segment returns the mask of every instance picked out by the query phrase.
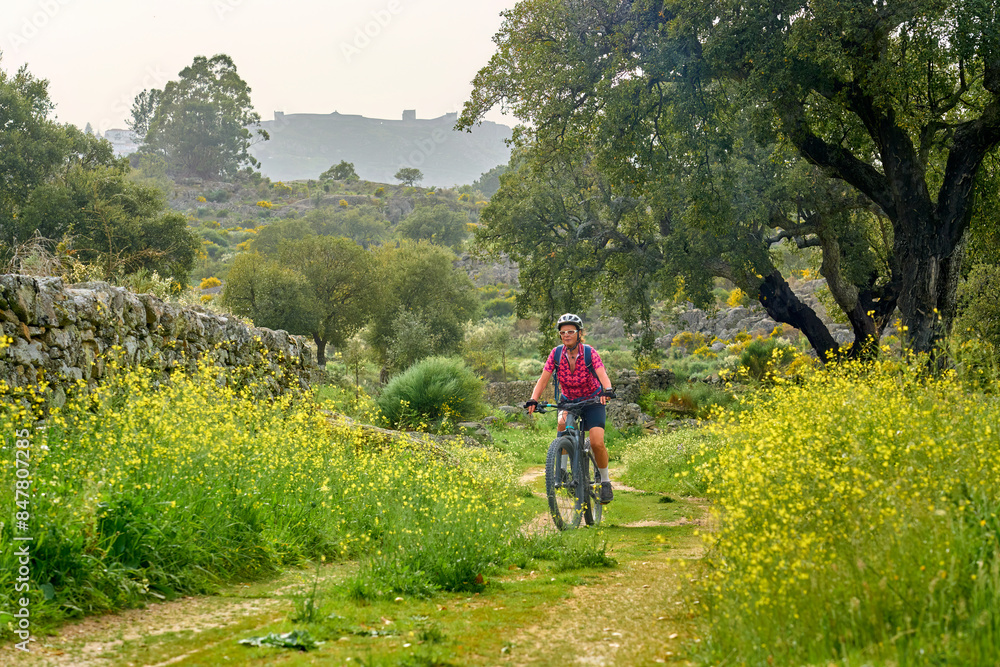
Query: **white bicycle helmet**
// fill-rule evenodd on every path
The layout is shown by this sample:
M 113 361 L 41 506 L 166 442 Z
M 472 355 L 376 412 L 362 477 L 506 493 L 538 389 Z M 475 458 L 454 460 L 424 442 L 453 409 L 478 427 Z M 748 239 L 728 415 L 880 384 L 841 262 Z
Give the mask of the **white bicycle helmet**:
M 564 313 L 558 320 L 556 327 L 558 331 L 562 324 L 570 323 L 575 325 L 579 331 L 583 329 L 583 323 L 580 317 L 572 313 Z

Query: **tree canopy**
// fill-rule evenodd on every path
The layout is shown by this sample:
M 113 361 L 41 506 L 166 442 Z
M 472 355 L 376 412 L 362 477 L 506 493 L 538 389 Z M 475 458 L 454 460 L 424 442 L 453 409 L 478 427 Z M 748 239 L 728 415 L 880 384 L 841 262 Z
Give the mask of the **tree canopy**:
M 412 186 L 419 182 L 423 179 L 423 174 L 418 168 L 410 167 L 403 167 L 398 170 L 394 176 L 396 179 L 401 181 L 404 185 Z
M 369 342 L 382 361 L 384 370 L 403 370 L 419 359 L 433 355 L 446 355 L 456 352 L 463 338 L 463 325 L 478 314 L 479 304 L 472 282 L 464 272 L 453 265 L 456 256 L 449 250 L 422 241 L 417 243 L 405 242 L 396 247 L 384 246 L 377 251 L 376 280 L 380 293 L 373 307 L 373 317 L 369 332 Z
M 131 116 L 126 122 L 127 127 L 134 133 L 139 140 L 143 140 L 147 133 L 151 122 L 159 105 L 163 90 L 155 89 L 141 91 L 134 99 L 131 109 Z
M 351 182 L 360 180 L 356 172 L 354 164 L 343 160 L 340 163 L 333 165 L 320 175 L 319 180 L 341 180 Z
M 326 236 L 309 236 L 304 238 L 279 244 L 278 257 L 281 264 L 296 271 L 307 279 L 314 308 L 315 324 L 310 332 L 317 346 L 318 361 L 321 365 L 325 363 L 325 348 L 328 343 L 340 348 L 367 322 L 379 292 L 375 285 L 375 263 L 371 254 L 351 240 Z
M 0 71 L 0 110 L 7 117 L 0 127 L 0 256 L 9 254 L 15 246 L 38 235 L 53 242 L 63 241 L 77 259 L 100 267 L 105 279 L 143 269 L 154 270 L 185 284 L 199 245 L 188 229 L 184 216 L 168 210 L 163 194 L 155 187 L 132 181 L 128 161 L 114 156 L 110 143 L 69 125 L 59 125 L 47 117 L 52 109 L 45 81 L 34 78 L 24 67 L 13 78 Z
M 251 319 L 256 326 L 284 330 L 296 335 L 311 335 L 317 328 L 316 303 L 309 281 L 304 275 L 258 253 L 240 253 L 235 257 L 227 275 L 221 298 L 222 303 L 234 313 Z
M 679 275 L 687 291 L 704 293 L 708 275 L 724 276 L 758 298 L 773 318 L 801 328 L 821 355 L 836 347 L 822 323 L 793 293 L 770 256 L 775 243 L 820 247 L 823 274 L 855 329 L 857 349 L 878 335 L 897 304 L 903 315 L 909 342 L 916 350 L 930 350 L 953 316 L 963 241 L 971 220 L 979 166 L 1000 139 L 1000 56 L 995 12 L 978 2 L 785 3 L 748 5 L 724 0 L 670 4 L 608 0 L 525 0 L 505 13 L 495 55 L 477 76 L 459 124 L 468 128 L 499 103 L 528 124 L 517 129 L 519 171 L 501 178 L 501 188 L 482 215 L 496 250 L 507 250 L 497 230 L 517 217 L 538 217 L 537 250 L 523 249 L 537 270 L 536 283 L 558 284 L 558 276 L 547 276 L 541 253 L 553 253 L 552 274 L 576 263 L 568 258 L 592 254 L 579 260 L 607 273 L 603 280 L 577 290 L 600 288 L 606 295 L 623 286 L 641 307 L 655 290 L 671 290 Z M 569 189 L 543 207 L 545 178 Z M 646 273 L 608 267 L 621 254 Z M 545 225 L 551 209 L 565 222 Z
M 253 319 L 270 322 L 266 326 L 285 329 L 293 333 L 312 336 L 317 348 L 318 363 L 325 364 L 325 349 L 328 344 L 340 347 L 368 321 L 380 293 L 375 278 L 375 262 L 372 254 L 351 240 L 328 235 L 317 235 L 306 219 L 285 220 L 265 227 L 253 244 L 253 252 L 237 256 L 240 262 L 231 267 L 222 302 Z M 280 294 L 280 283 L 289 287 L 289 304 L 276 309 L 268 295 L 271 289 Z
M 233 176 L 242 170 L 258 167 L 259 163 L 248 151 L 255 142 L 269 139 L 267 132 L 260 128 L 260 115 L 253 110 L 250 98 L 250 88 L 238 74 L 235 64 L 229 56 L 220 54 L 209 58 L 199 56 L 179 73 L 179 79 L 168 82 L 163 90 L 142 91 L 135 99 L 131 126 L 138 132 L 147 124 L 143 149 L 165 156 L 170 173 L 176 176 L 214 179 Z M 149 117 L 150 107 L 155 108 Z
M 71 150 L 71 138 L 63 127 L 48 118 L 53 106 L 48 95 L 48 82 L 34 77 L 24 66 L 12 77 L 0 68 L 0 111 L 3 115 L 0 125 L 0 229 L 5 243 L 13 244 L 19 240 L 17 218 L 33 190 L 53 176 L 64 163 Z
M 468 215 L 463 212 L 452 211 L 446 204 L 438 204 L 434 206 L 419 206 L 399 223 L 397 230 L 402 237 L 416 241 L 425 240 L 440 245 L 456 249 L 468 234 L 466 227 L 468 220 Z

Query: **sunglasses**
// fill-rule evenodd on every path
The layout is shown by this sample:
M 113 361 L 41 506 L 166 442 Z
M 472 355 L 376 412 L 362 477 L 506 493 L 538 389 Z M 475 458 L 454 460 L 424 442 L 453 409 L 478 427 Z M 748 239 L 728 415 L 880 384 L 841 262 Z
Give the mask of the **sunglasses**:
M 560 331 L 559 334 L 561 336 L 570 336 L 578 333 L 578 331 L 576 330 L 568 330 L 564 331 Z

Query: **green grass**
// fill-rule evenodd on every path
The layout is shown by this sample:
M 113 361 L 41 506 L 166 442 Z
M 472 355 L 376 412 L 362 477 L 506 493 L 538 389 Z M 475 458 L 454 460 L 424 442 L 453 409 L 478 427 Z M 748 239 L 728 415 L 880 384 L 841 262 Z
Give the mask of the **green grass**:
M 16 432 L 29 434 L 31 460 L 30 534 L 34 537 L 31 587 L 26 593 L 32 600 L 32 628 L 39 632 L 63 619 L 139 605 L 146 601 L 214 590 L 229 581 L 263 578 L 306 559 L 360 558 L 364 576 L 381 578 L 374 592 L 388 596 L 400 591 L 470 590 L 480 575 L 490 575 L 520 555 L 517 529 L 524 520 L 512 458 L 492 449 L 460 450 L 451 454 L 402 445 L 386 448 L 376 434 L 327 423 L 311 397 L 289 395 L 270 402 L 255 402 L 249 387 L 218 386 L 218 370 L 207 366 L 191 376 L 176 371 L 169 384 L 157 384 L 145 370 L 118 374 L 93 393 L 76 393 L 60 408 L 46 408 L 39 395 L 6 388 L 0 405 L 1 451 L 13 463 Z M 12 550 L 0 552 L 0 609 L 14 609 L 17 562 Z M 0 467 L 0 503 L 14 508 L 15 470 L 13 464 Z M 0 630 L 9 636 L 11 616 L 0 612 Z M 47 429 L 33 429 L 46 409 Z M 6 522 L 3 537 L 10 541 L 14 527 Z M 20 399 L 31 405 L 34 412 L 23 410 Z
M 922 363 L 883 362 L 867 365 L 848 363 L 799 383 L 781 385 L 752 397 L 745 411 L 719 434 L 727 444 L 702 472 L 723 519 L 708 556 L 714 574 L 703 582 L 703 596 L 712 611 L 706 661 L 717 661 L 733 654 L 750 663 L 805 664 L 838 659 L 839 664 L 998 664 L 1000 652 L 1000 459 L 995 455 L 1000 406 L 993 396 L 967 392 L 950 373 L 928 379 Z
M 702 465 L 716 456 L 718 449 L 725 445 L 717 434 L 701 428 L 684 428 L 645 437 L 628 445 L 622 455 L 622 462 L 626 468 L 621 480 L 633 487 L 665 494 L 692 495 L 701 496 L 707 492 L 707 483 L 702 470 Z

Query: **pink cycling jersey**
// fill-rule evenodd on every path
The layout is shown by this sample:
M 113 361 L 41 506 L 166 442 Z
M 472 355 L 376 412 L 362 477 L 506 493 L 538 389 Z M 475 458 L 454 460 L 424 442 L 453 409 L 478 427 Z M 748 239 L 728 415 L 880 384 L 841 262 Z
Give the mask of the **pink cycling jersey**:
M 574 399 L 589 397 L 601 388 L 601 383 L 586 367 L 582 344 L 577 346 L 574 370 L 571 372 L 569 366 L 569 352 L 565 348 L 560 359 L 560 366 L 556 374 L 558 380 L 560 392 L 567 398 Z M 596 350 L 592 348 L 592 365 L 595 371 L 605 366 Z M 544 371 L 551 373 L 556 370 L 554 360 L 555 349 L 553 349 L 544 366 Z

